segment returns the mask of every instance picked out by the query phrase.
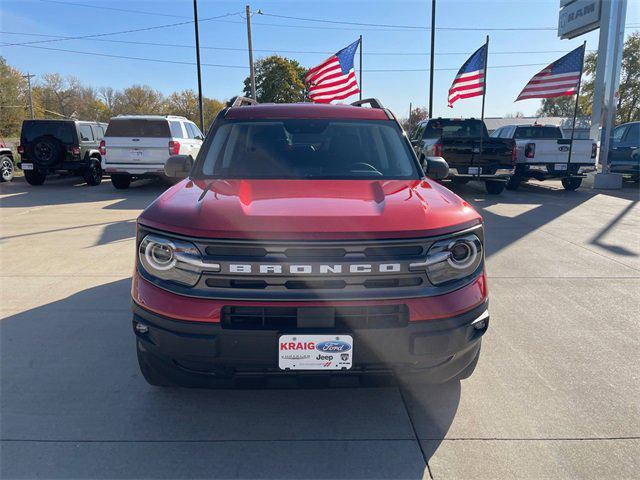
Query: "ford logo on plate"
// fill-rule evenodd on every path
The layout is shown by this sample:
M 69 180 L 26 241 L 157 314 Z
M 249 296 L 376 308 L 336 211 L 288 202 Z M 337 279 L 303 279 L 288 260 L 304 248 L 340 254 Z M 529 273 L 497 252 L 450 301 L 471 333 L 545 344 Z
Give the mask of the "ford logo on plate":
M 567 146 L 561 146 L 560 148 L 559 146 L 559 151 L 563 152 L 567 152 L 569 149 L 569 147 Z
M 316 349 L 322 352 L 345 352 L 351 349 L 351 347 L 348 343 L 338 340 L 333 341 L 327 341 L 316 344 Z

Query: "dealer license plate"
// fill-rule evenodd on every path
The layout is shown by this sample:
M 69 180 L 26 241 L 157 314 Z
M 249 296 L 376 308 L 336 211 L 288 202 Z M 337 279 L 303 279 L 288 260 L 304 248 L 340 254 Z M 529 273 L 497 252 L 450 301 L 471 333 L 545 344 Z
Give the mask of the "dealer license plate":
M 482 171 L 481 167 L 469 167 L 468 170 L 468 174 L 473 175 L 478 175 L 482 173 Z
M 21 163 L 21 168 L 23 171 L 28 170 L 33 170 L 34 168 L 33 163 Z
M 555 164 L 554 166 L 554 170 L 559 171 L 566 171 L 567 169 L 567 164 Z
M 299 335 L 283 335 L 279 337 L 278 344 L 279 368 L 283 370 L 346 370 L 352 368 L 353 352 L 353 338 L 349 335 Z
M 130 150 L 130 158 L 133 160 L 141 160 L 143 157 L 143 151 L 141 150 Z

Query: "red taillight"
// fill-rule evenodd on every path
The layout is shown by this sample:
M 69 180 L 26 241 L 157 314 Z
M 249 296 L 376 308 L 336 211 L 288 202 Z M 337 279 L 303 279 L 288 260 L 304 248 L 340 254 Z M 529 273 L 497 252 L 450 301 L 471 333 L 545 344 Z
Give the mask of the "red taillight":
M 99 150 L 101 155 L 106 155 L 106 145 L 105 140 L 101 140 L 100 143 Z
M 534 158 L 535 154 L 535 144 L 533 143 L 527 143 L 525 147 L 525 157 L 528 158 Z
M 72 154 L 75 156 L 79 156 L 81 152 L 80 147 L 72 147 Z
M 25 151 L 25 149 L 23 145 L 19 145 L 17 148 L 17 150 L 18 154 L 23 155 Z
M 592 146 L 591 158 L 594 159 L 597 157 L 598 147 L 596 143 L 593 143 Z
M 441 157 L 443 154 L 443 145 L 439 143 L 437 143 L 433 145 L 433 155 L 437 157 Z
M 180 143 L 177 141 L 169 141 L 169 153 L 172 155 L 178 155 L 180 151 Z

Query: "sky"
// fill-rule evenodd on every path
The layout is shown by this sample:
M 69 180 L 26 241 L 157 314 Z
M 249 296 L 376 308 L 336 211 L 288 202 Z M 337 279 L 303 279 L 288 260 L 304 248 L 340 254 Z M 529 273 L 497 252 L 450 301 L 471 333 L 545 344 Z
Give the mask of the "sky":
M 48 40 L 61 36 L 83 36 L 131 30 L 185 22 L 181 25 L 101 37 L 6 46 L 0 44 L 0 54 L 14 67 L 40 76 L 51 72 L 77 76 L 84 84 L 94 87 L 110 86 L 119 90 L 133 84 L 146 84 L 166 94 L 185 89 L 197 89 L 195 54 L 194 46 L 193 0 L 3 0 L 0 4 L 0 43 L 10 44 Z M 321 63 L 325 58 L 363 36 L 363 74 L 360 80 L 364 98 L 375 97 L 401 117 L 407 116 L 410 105 L 423 107 L 428 105 L 430 32 L 426 29 L 431 23 L 431 1 L 344 1 L 251 1 L 251 10 L 264 12 L 252 16 L 253 46 L 256 59 L 275 53 L 295 59 L 308 68 Z M 571 40 L 557 38 L 559 0 L 437 0 L 435 52 L 434 105 L 434 116 L 480 117 L 481 97 L 457 101 L 453 109 L 447 107 L 447 91 L 459 67 L 490 36 L 485 117 L 498 116 L 518 112 L 533 116 L 540 105 L 539 99 L 513 102 L 528 80 L 545 66 L 586 41 L 588 50 L 597 50 L 598 30 Z M 202 67 L 203 93 L 208 97 L 226 99 L 241 93 L 248 68 L 246 25 L 244 18 L 246 1 L 199 0 L 201 61 L 209 65 Z M 628 0 L 626 35 L 640 28 L 640 0 Z M 276 17 L 272 15 L 313 19 L 317 21 Z M 167 63 L 148 61 L 141 58 L 177 62 Z M 126 59 L 91 54 L 134 57 Z M 356 25 L 326 21 L 376 25 Z M 172 45 L 150 45 L 146 43 L 159 43 Z M 453 27 L 469 30 L 446 30 Z

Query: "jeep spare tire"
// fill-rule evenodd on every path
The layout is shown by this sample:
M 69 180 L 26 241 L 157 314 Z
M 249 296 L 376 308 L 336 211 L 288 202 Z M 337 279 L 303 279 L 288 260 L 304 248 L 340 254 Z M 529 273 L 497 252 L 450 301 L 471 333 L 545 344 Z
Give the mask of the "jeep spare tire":
M 32 155 L 34 163 L 42 167 L 54 166 L 58 161 L 62 152 L 62 146 L 58 139 L 48 135 L 47 135 L 36 138 L 33 142 Z

